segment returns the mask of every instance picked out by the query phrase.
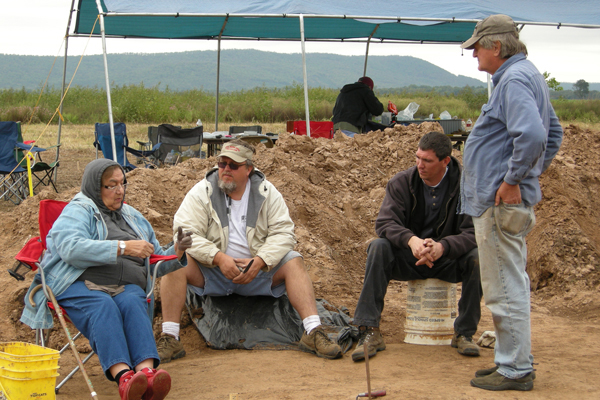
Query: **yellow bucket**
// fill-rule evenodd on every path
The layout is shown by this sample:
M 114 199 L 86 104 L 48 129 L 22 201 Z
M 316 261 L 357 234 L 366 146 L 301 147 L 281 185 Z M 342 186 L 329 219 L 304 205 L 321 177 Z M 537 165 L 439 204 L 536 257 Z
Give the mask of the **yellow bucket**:
M 3 396 L 10 400 L 28 400 L 39 397 L 49 400 L 55 399 L 55 385 L 58 374 L 58 361 L 60 356 L 58 351 L 28 343 L 18 342 L 0 343 L 0 400 Z

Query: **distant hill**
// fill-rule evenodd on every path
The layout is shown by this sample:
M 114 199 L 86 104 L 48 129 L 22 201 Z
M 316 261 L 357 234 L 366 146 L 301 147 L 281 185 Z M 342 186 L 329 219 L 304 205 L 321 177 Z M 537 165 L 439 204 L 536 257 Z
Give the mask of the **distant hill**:
M 211 92 L 216 91 L 217 51 L 191 51 L 190 52 L 149 54 L 108 54 L 108 66 L 111 83 L 115 85 L 143 84 L 147 87 L 159 86 L 160 90 L 167 88 L 174 90 L 202 89 Z M 302 60 L 300 54 L 284 54 L 252 50 L 226 50 L 221 52 L 221 68 L 220 91 L 248 90 L 257 87 L 279 88 L 303 83 Z M 422 86 L 479 87 L 485 86 L 484 82 L 461 75 L 457 76 L 424 60 L 407 56 L 368 56 L 368 75 L 373 78 L 378 89 L 406 87 L 412 85 Z M 306 55 L 309 87 L 338 88 L 357 79 L 361 75 L 364 65 L 364 57 L 315 53 Z M 55 59 L 49 56 L 0 55 L 0 89 L 7 88 L 37 90 L 44 83 Z M 103 60 L 102 55 L 84 56 L 73 84 L 85 87 L 105 88 Z M 56 62 L 49 80 L 49 85 L 59 88 L 61 84 L 63 59 L 59 58 Z M 71 77 L 79 60 L 78 56 L 68 56 L 67 83 Z

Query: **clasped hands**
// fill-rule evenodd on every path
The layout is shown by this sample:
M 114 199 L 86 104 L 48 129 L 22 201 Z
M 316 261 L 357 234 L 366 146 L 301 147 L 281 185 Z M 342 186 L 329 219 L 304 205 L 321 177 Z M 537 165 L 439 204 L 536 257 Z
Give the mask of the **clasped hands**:
M 425 265 L 430 268 L 433 268 L 434 262 L 443 256 L 444 250 L 443 246 L 441 243 L 429 238 L 421 239 L 414 235 L 409 241 L 408 244 L 412 251 L 414 257 L 418 260 L 415 265 Z
M 266 265 L 261 257 L 247 258 L 234 258 L 219 251 L 213 260 L 213 264 L 218 266 L 225 277 L 236 284 L 248 284 L 256 277 L 261 269 Z M 250 262 L 252 260 L 254 260 L 247 272 L 243 272 Z

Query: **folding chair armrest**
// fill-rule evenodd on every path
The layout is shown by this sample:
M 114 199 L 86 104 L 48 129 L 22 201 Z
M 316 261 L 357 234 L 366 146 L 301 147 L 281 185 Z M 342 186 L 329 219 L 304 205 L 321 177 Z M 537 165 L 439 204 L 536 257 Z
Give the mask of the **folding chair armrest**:
M 151 282 L 151 286 L 150 290 L 147 290 L 146 296 L 149 300 L 153 293 L 157 277 L 159 267 L 164 261 L 168 261 L 172 260 L 177 259 L 177 255 L 160 255 L 154 254 L 150 256 L 148 261 L 149 265 L 155 264 Z

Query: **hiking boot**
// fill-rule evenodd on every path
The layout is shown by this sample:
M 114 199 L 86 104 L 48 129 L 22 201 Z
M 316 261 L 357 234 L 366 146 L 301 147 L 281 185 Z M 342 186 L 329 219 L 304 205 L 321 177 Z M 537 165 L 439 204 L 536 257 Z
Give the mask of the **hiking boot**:
M 491 374 L 497 371 L 498 367 L 499 366 L 495 366 L 493 367 L 476 371 L 475 376 L 477 378 L 490 375 Z M 535 371 L 531 371 L 531 376 L 532 380 L 536 380 L 536 375 Z
M 472 337 L 468 337 L 459 334 L 455 332 L 452 339 L 451 343 L 451 347 L 456 348 L 458 353 L 463 355 L 470 356 L 480 356 L 480 351 L 479 346 L 473 342 Z
M 184 357 L 186 353 L 183 346 L 179 340 L 172 336 L 167 334 L 162 333 L 157 342 L 157 348 L 160 359 L 162 363 L 167 363 L 172 360 Z
M 170 376 L 167 371 L 163 370 L 159 370 L 147 368 L 142 369 L 142 371 L 146 375 L 148 382 L 147 388 L 145 394 L 143 395 L 142 400 L 162 400 L 166 397 L 170 390 L 171 386 L 171 380 Z
M 332 341 L 324 330 L 322 326 L 319 326 L 311 331 L 310 335 L 305 332 L 304 333 L 299 343 L 300 350 L 315 353 L 317 356 L 329 359 L 335 359 L 341 357 L 342 353 L 340 346 Z
M 488 375 L 472 379 L 470 383 L 472 386 L 487 390 L 496 391 L 510 390 L 529 391 L 533 389 L 533 380 L 532 373 L 529 373 L 523 377 L 515 379 L 506 378 L 496 371 Z
M 367 349 L 369 358 L 374 357 L 378 351 L 382 351 L 386 349 L 386 346 L 380 332 L 379 328 L 371 327 L 359 327 L 359 331 L 360 331 L 358 344 L 352 354 L 352 360 L 356 362 L 365 359 L 364 347 L 364 343 L 367 342 Z
M 147 388 L 148 382 L 146 375 L 141 371 L 136 373 L 131 370 L 122 375 L 119 381 L 119 394 L 122 400 L 141 400 Z

